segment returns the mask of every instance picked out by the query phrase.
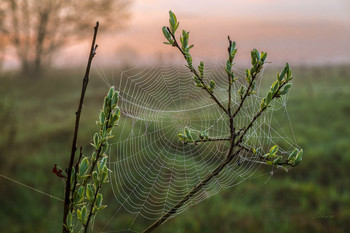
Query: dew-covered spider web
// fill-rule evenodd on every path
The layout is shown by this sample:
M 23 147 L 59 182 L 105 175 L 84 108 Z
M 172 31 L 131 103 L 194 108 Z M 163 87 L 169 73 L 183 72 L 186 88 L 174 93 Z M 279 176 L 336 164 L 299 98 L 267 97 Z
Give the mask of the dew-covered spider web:
M 110 182 L 116 202 L 108 206 L 107 210 L 111 211 L 101 232 L 140 232 L 145 227 L 160 217 L 175 205 L 197 184 L 208 176 L 225 159 L 229 146 L 229 141 L 222 141 L 193 144 L 185 144 L 178 139 L 178 134 L 183 132 L 185 126 L 191 130 L 194 138 L 200 131 L 206 131 L 211 138 L 229 138 L 229 122 L 227 116 L 201 88 L 195 87 L 193 77 L 186 66 L 171 66 L 138 67 L 123 72 L 120 78 L 114 78 L 113 83 L 108 81 L 108 85 L 115 85 L 120 94 L 119 105 L 122 113 L 119 125 L 114 131 L 115 137 L 111 146 L 111 153 L 109 159 L 109 167 L 112 171 L 110 178 Z M 260 149 L 265 153 L 273 145 L 278 144 L 283 146 L 280 150 L 281 154 L 290 152 L 296 145 L 289 121 L 285 98 L 279 98 L 268 111 L 264 112 L 245 136 L 244 147 Z M 210 182 L 204 186 L 179 209 L 173 217 L 193 206 L 227 188 L 233 187 L 253 177 L 256 171 L 264 165 L 259 156 L 244 150 Z M 263 82 L 260 76 L 257 80 L 257 93 L 247 99 L 240 112 L 234 119 L 235 129 L 241 129 L 248 125 L 255 113 L 259 111 L 261 98 L 265 96 L 270 81 Z M 228 93 L 227 89 L 228 85 L 227 75 L 223 66 L 206 64 L 205 71 L 205 77 L 206 81 L 214 80 L 216 84 L 214 95 L 227 107 Z M 246 85 L 244 78 L 244 71 L 234 70 L 238 80 L 234 83 L 232 91 L 234 111 L 239 104 L 240 99 L 238 91 L 242 84 Z M 274 117 L 276 112 L 282 113 L 283 125 Z

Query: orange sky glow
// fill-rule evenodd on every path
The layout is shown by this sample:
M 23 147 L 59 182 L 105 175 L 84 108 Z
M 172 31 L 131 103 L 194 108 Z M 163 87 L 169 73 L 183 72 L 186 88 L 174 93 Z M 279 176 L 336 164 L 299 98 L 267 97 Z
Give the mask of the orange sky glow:
M 249 62 L 250 50 L 254 48 L 268 52 L 269 62 L 279 65 L 287 61 L 296 64 L 322 64 L 345 63 L 350 62 L 350 0 L 214 0 L 186 0 L 134 0 L 130 10 L 131 18 L 127 26 L 123 31 L 116 33 L 111 32 L 107 35 L 101 36 L 99 42 L 99 53 L 95 60 L 101 65 L 110 65 L 124 63 L 140 63 L 179 62 L 182 58 L 175 49 L 163 44 L 162 26 L 168 25 L 168 13 L 170 9 L 176 14 L 180 23 L 180 30 L 185 29 L 190 31 L 190 43 L 196 44 L 192 51 L 194 58 L 216 62 L 226 59 L 227 35 L 237 42 L 238 54 L 236 59 L 244 64 Z M 80 65 L 86 49 L 87 44 L 77 44 L 65 49 L 62 57 L 55 62 L 60 65 L 66 65 L 68 59 L 70 64 Z

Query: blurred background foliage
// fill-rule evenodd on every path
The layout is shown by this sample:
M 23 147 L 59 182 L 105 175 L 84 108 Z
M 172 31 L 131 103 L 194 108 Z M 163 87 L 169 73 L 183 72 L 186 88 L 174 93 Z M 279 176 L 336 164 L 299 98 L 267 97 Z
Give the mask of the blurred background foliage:
M 350 67 L 341 65 L 325 67 L 300 67 L 294 68 L 293 88 L 289 96 L 287 107 L 298 145 L 305 149 L 304 163 L 288 172 L 275 172 L 272 177 L 255 174 L 253 179 L 230 189 L 225 190 L 164 224 L 157 232 L 346 232 L 349 228 L 350 208 L 350 196 L 348 170 L 350 163 L 350 127 L 348 123 L 350 112 Z M 29 80 L 10 72 L 2 73 L 0 79 L 0 127 L 0 165 L 2 174 L 41 190 L 59 197 L 63 197 L 63 183 L 51 171 L 54 163 L 65 164 L 68 158 L 70 144 L 73 130 L 74 114 L 79 96 L 82 70 L 53 70 L 45 75 L 34 80 Z M 60 232 L 62 203 L 33 191 L 0 177 L 0 232 Z M 104 96 L 108 88 L 99 75 L 93 72 L 82 117 L 79 145 L 88 145 L 92 134 L 97 128 L 95 122 Z M 114 210 L 112 205 L 110 210 L 103 211 L 96 221 L 96 232 L 103 227 Z M 267 68 L 264 74 L 264 82 L 275 79 L 275 70 Z M 111 82 L 118 82 L 119 73 L 114 73 L 114 78 Z M 277 114 L 276 117 L 282 121 L 285 116 Z M 123 221 L 124 216 L 118 216 L 116 221 Z M 141 225 L 135 229 L 141 229 L 145 226 Z M 114 197 L 109 195 L 111 203 Z M 261 174 L 269 171 L 260 170 Z M 107 187 L 104 192 L 110 193 Z

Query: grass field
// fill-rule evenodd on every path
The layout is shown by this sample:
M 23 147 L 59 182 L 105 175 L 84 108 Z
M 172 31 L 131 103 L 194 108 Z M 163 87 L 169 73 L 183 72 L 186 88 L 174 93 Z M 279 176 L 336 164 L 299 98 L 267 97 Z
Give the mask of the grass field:
M 158 232 L 296 232 L 346 232 L 350 227 L 350 182 L 348 170 L 350 166 L 350 127 L 348 122 L 350 115 L 350 67 L 345 65 L 330 67 L 295 67 L 293 86 L 288 101 L 288 111 L 298 145 L 304 149 L 304 158 L 302 164 L 288 173 L 278 172 L 271 178 L 265 175 L 251 180 L 231 189 L 230 188 L 194 207 L 163 225 Z M 54 70 L 47 76 L 35 79 L 29 79 L 8 73 L 2 74 L 0 80 L 0 173 L 30 186 L 59 197 L 63 197 L 63 184 L 51 172 L 54 163 L 63 164 L 67 162 L 73 132 L 74 116 L 79 96 L 83 71 Z M 0 232 L 60 232 L 62 203 L 10 181 L 0 176 Z M 104 96 L 108 88 L 98 76 L 93 72 L 82 116 L 79 145 L 87 145 L 96 128 L 95 121 Z M 102 214 L 96 223 L 96 232 L 106 221 Z M 275 77 L 272 70 L 265 72 L 266 80 Z

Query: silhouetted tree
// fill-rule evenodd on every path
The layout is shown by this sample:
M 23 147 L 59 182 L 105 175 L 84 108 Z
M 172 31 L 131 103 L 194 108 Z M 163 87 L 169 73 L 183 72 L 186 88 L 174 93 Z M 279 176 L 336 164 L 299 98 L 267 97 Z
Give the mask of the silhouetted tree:
M 0 17 L 2 12 L 6 12 L 3 16 L 3 20 L 0 24 L 0 38 L 6 36 L 10 46 L 14 48 L 17 56 L 21 64 L 22 71 L 27 72 L 38 72 L 44 67 L 50 65 L 52 56 L 56 52 L 68 43 L 73 41 L 77 41 L 85 36 L 91 29 L 91 25 L 98 21 L 102 24 L 104 30 L 118 30 L 123 26 L 128 17 L 128 9 L 130 4 L 130 0 L 1 0 L 0 5 Z

